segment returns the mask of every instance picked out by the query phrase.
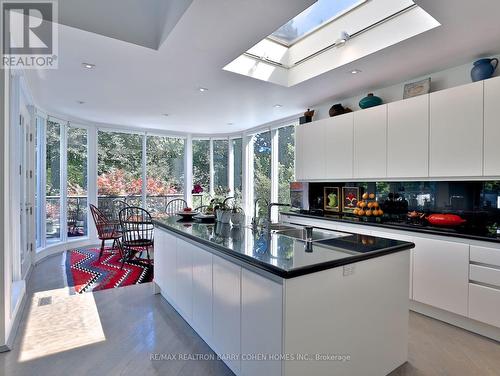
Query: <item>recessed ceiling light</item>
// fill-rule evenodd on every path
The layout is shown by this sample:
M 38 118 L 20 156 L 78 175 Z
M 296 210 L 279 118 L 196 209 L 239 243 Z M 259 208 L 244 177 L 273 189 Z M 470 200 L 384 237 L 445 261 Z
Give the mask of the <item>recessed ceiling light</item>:
M 95 68 L 95 64 L 85 63 L 86 62 L 82 63 L 82 66 L 87 69 L 91 69 Z
M 200 92 L 204 92 L 208 91 L 208 88 L 200 87 L 199 90 Z
M 230 122 L 228 122 L 227 125 L 232 126 L 230 125 L 234 125 L 234 123 Z
M 166 117 L 170 116 L 169 115 L 168 113 L 163 113 L 162 115 Z
M 78 100 L 77 103 L 81 105 L 86 103 L 84 101 Z
M 357 74 L 362 72 L 362 71 L 358 69 L 355 69 L 349 72 L 352 74 Z
M 280 108 L 283 106 L 280 104 L 276 104 L 275 103 L 274 108 Z

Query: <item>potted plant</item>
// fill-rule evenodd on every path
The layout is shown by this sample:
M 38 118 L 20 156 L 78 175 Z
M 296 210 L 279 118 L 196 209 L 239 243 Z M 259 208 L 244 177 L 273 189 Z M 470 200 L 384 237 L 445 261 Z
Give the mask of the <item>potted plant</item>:
M 230 223 L 231 215 L 231 209 L 228 204 L 227 201 L 231 198 L 227 198 L 222 201 L 217 201 L 217 199 L 214 199 L 214 209 L 217 223 L 218 222 L 224 223 L 226 224 Z
M 244 220 L 244 211 L 236 200 L 235 199 L 231 208 L 231 214 L 230 218 L 233 225 L 235 226 L 239 226 Z

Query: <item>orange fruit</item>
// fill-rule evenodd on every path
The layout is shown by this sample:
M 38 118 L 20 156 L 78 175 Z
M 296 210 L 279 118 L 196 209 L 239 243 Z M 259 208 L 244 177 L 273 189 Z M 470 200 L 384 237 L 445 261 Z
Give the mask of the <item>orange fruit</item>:
M 370 193 L 369 196 L 370 199 L 374 199 L 375 198 L 375 194 L 374 193 Z
M 371 210 L 367 210 L 365 213 L 366 216 L 371 216 L 372 215 L 372 211 Z

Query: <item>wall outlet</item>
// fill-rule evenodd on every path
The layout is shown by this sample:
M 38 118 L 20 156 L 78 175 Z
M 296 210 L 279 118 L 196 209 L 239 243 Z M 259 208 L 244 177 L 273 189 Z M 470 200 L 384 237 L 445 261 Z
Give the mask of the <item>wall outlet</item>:
M 346 277 L 354 274 L 355 270 L 355 264 L 351 264 L 347 265 L 344 265 L 343 268 L 343 276 Z

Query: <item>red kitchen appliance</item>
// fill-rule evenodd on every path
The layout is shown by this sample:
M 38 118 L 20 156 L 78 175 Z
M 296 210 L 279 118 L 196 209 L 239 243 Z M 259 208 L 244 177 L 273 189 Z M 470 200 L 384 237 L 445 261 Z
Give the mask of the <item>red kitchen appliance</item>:
M 435 226 L 452 227 L 459 226 L 465 223 L 467 221 L 466 220 L 457 215 L 453 214 L 432 214 L 428 216 L 427 215 L 426 219 L 430 224 Z

